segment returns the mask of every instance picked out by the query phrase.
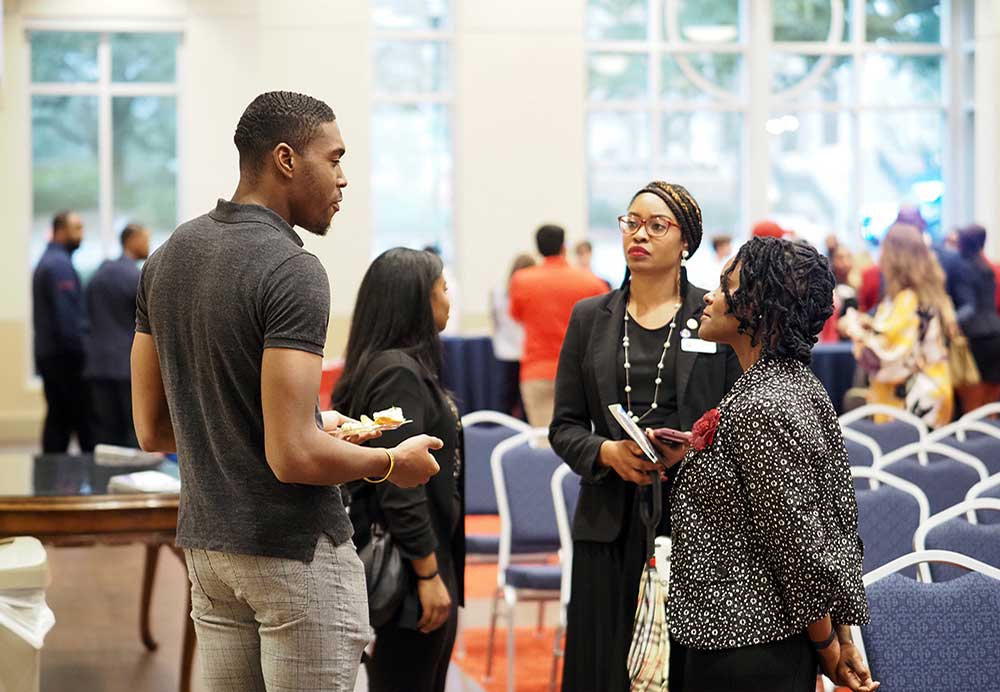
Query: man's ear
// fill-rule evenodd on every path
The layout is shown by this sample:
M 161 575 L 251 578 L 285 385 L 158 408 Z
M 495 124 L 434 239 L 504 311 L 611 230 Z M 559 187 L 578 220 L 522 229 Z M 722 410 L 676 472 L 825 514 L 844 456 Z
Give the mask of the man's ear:
M 293 172 L 296 157 L 294 149 L 286 143 L 279 143 L 272 151 L 272 160 L 278 172 L 282 177 L 289 178 L 293 177 Z

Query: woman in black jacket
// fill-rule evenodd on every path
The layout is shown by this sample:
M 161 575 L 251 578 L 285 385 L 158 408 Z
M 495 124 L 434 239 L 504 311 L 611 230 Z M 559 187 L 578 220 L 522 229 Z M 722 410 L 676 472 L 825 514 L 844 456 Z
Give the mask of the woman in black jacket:
M 440 258 L 428 252 L 395 247 L 379 256 L 370 266 L 361 283 L 350 330 L 344 371 L 333 397 L 337 409 L 355 417 L 397 405 L 412 422 L 369 443 L 375 446 L 391 447 L 413 434 L 424 433 L 441 438 L 444 447 L 432 452 L 441 469 L 425 486 L 403 489 L 389 483 L 352 483 L 350 512 L 359 548 L 370 540 L 370 527 L 374 522 L 388 529 L 406 562 L 411 588 L 392 621 L 376 628 L 376 641 L 368 673 L 371 692 L 443 692 L 456 632 L 458 607 L 464 603 L 464 544 L 463 437 L 459 413 L 447 391 L 440 385 L 441 349 L 439 334 L 448 322 L 449 302 Z
M 630 689 L 626 664 L 646 548 L 639 512 L 640 488 L 648 501 L 650 474 L 658 472 L 612 417 L 607 406 L 620 403 L 642 427 L 689 430 L 696 419 L 718 403 L 739 374 L 739 365 L 731 349 L 698 339 L 698 323 L 705 291 L 687 283 L 683 264 L 697 249 L 702 237 L 701 210 L 684 187 L 655 181 L 636 193 L 619 221 L 629 274 L 622 289 L 578 303 L 574 308 L 561 351 L 557 373 L 555 411 L 549 435 L 553 449 L 581 478 L 581 491 L 573 523 L 574 546 L 571 601 L 569 605 L 563 683 L 565 692 L 616 692 Z M 668 531 L 666 518 L 660 532 Z
M 993 268 L 983 254 L 987 234 L 984 227 L 974 224 L 961 229 L 958 234 L 959 262 L 960 272 L 956 272 L 951 291 L 957 319 L 964 335 L 968 338 L 970 349 L 980 372 L 981 380 L 980 384 L 958 387 L 957 392 L 964 413 L 983 405 L 997 401 L 1000 396 L 1000 316 L 997 312 L 996 295 L 996 277 Z
M 857 506 L 839 422 L 826 391 L 809 369 L 812 347 L 832 310 L 833 276 L 828 263 L 813 247 L 773 238 L 755 238 L 745 244 L 723 273 L 721 286 L 707 296 L 700 329 L 704 339 L 731 345 L 746 371 L 720 405 L 693 426 L 692 449 L 679 463 L 671 492 L 672 548 L 668 619 L 672 642 L 670 692 L 815 691 L 817 662 L 833 682 L 867 692 L 876 688 L 850 640 L 849 626 L 868 623 L 868 607 L 861 575 L 863 548 L 858 532 Z M 672 464 L 682 455 L 662 446 L 659 452 Z

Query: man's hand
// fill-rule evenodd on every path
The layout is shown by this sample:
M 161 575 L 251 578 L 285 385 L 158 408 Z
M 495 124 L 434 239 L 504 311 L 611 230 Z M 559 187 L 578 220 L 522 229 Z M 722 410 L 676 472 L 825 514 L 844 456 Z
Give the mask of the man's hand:
M 345 432 L 340 429 L 343 424 L 347 423 L 358 424 L 358 421 L 334 410 L 329 410 L 321 412 L 323 428 L 324 431 L 334 437 L 355 444 L 361 444 L 370 440 L 375 439 L 381 436 L 381 431 L 376 431 L 357 433 Z
M 438 438 L 422 434 L 409 438 L 392 449 L 395 462 L 393 470 L 388 480 L 401 488 L 408 488 L 425 484 L 431 477 L 439 472 L 440 467 L 429 451 L 443 448 L 443 442 Z
M 857 648 L 852 641 L 845 641 L 841 638 L 839 660 L 836 670 L 837 678 L 831 678 L 837 685 L 848 688 L 854 692 L 872 692 L 880 686 L 879 682 L 872 680 L 870 672 Z
M 614 470 L 623 480 L 640 485 L 648 485 L 652 483 L 650 472 L 659 472 L 662 468 L 657 464 L 650 462 L 636 443 L 631 440 L 612 441 L 608 440 L 601 444 L 599 456 L 600 463 Z

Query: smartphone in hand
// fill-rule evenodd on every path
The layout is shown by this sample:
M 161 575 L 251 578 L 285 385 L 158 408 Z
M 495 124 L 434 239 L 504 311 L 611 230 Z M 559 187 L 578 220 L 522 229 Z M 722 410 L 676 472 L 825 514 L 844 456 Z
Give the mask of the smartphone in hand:
M 690 433 L 688 433 L 669 428 L 661 428 L 653 430 L 654 437 L 661 443 L 671 445 L 683 444 L 684 445 L 690 444 Z

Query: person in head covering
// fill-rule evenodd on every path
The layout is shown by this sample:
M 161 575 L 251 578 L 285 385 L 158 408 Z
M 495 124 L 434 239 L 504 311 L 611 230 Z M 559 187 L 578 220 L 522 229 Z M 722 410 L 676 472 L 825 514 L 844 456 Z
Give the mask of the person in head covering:
M 640 427 L 689 431 L 697 419 L 717 404 L 741 372 L 732 349 L 700 340 L 698 331 L 705 291 L 689 284 L 684 266 L 702 242 L 702 215 L 696 200 L 680 185 L 654 181 L 636 192 L 618 223 L 628 270 L 621 289 L 579 302 L 574 307 L 560 355 L 556 380 L 555 413 L 548 436 L 554 450 L 581 478 L 581 491 L 573 524 L 572 600 L 569 605 L 562 690 L 628 691 L 627 659 L 640 582 L 646 555 L 646 533 L 640 518 L 640 503 L 650 503 L 652 479 L 663 468 L 649 461 L 612 416 L 608 405 L 620 404 Z M 669 533 L 669 518 L 664 516 L 658 532 Z M 666 497 L 670 487 L 668 479 L 662 490 Z
M 774 221 L 768 220 L 764 220 L 755 224 L 751 232 L 752 237 L 766 237 L 785 238 L 791 236 L 792 232 L 782 227 Z

